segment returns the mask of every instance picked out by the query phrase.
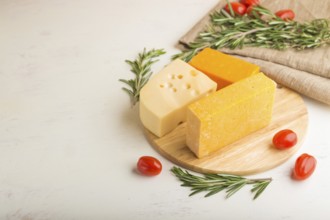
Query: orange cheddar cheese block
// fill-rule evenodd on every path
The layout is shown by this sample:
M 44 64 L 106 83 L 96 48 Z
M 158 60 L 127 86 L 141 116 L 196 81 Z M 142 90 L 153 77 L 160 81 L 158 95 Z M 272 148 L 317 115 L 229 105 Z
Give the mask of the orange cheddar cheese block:
M 276 84 L 273 80 L 270 79 L 262 73 L 258 73 L 232 84 L 206 97 L 200 99 L 188 106 L 187 117 L 187 121 L 186 144 L 198 158 L 204 157 L 219 149 L 236 141 L 268 125 L 271 120 Z
M 233 83 L 250 76 L 254 74 L 259 73 L 260 68 L 257 65 L 250 63 L 229 55 L 227 55 L 219 51 L 210 48 L 206 48 L 200 52 L 200 53 L 193 57 L 189 63 L 191 65 L 205 74 L 210 77 L 213 81 L 217 82 L 217 89 L 220 89 Z

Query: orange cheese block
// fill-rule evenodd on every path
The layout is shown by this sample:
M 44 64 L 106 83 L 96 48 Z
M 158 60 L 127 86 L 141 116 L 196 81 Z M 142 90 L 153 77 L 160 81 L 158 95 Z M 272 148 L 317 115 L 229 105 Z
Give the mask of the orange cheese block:
M 187 119 L 186 144 L 198 158 L 204 157 L 219 149 L 236 141 L 266 126 L 270 123 L 271 119 L 276 86 L 276 83 L 262 73 L 259 73 L 232 84 L 206 97 L 202 98 L 188 106 Z
M 189 63 L 191 65 L 205 74 L 217 83 L 217 89 L 220 89 L 233 83 L 250 76 L 254 74 L 259 73 L 260 68 L 256 65 L 247 62 L 232 56 L 228 55 L 216 50 L 210 48 L 206 48 L 200 52 L 200 53 L 193 57 Z

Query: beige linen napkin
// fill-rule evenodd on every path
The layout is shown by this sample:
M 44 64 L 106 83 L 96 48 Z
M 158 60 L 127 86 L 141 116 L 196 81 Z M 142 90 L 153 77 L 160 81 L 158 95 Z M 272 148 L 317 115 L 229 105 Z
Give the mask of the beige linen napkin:
M 330 105 L 330 46 L 326 46 L 321 48 L 301 51 L 291 50 L 280 51 L 271 49 L 261 48 L 246 48 L 233 50 L 225 49 L 221 49 L 221 51 L 232 54 L 247 57 L 248 60 L 259 65 L 265 73 L 279 83 L 305 95 Z M 301 21 L 308 21 L 317 18 L 326 18 L 330 19 L 330 0 L 320 1 L 317 2 L 309 0 L 263 0 L 260 4 L 275 12 L 278 10 L 289 8 L 296 12 L 296 20 Z M 194 40 L 198 34 L 206 27 L 209 22 L 209 13 L 204 18 L 199 21 L 189 32 L 180 39 L 180 44 L 186 44 Z M 219 10 L 225 6 L 226 1 L 222 0 L 210 11 Z

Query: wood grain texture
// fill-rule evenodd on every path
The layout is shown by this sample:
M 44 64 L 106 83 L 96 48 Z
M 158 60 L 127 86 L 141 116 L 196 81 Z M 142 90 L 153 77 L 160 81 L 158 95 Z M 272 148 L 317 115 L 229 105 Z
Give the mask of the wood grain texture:
M 187 169 L 201 173 L 224 173 L 240 175 L 247 175 L 259 173 L 273 168 L 281 164 L 290 158 L 301 146 L 305 137 L 308 125 L 308 113 L 303 100 L 298 94 L 286 88 L 283 87 L 276 90 L 275 100 L 272 121 L 270 125 L 247 136 L 234 143 L 227 146 L 204 158 L 198 159 L 190 150 L 186 145 L 185 140 L 186 130 L 186 123 L 181 124 L 174 130 L 168 134 L 160 138 L 157 137 L 147 130 L 145 132 L 147 138 L 154 148 L 167 158 L 174 163 Z M 278 150 L 272 146 L 272 138 L 276 132 L 286 128 L 291 129 L 297 133 L 298 137 L 298 143 L 293 148 L 286 150 Z

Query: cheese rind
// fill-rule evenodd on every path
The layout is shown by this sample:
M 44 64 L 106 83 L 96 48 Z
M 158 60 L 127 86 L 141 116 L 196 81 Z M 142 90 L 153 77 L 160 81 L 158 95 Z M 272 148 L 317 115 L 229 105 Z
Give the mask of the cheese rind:
M 140 118 L 144 126 L 151 132 L 159 137 L 161 137 L 175 128 L 181 123 L 186 121 L 187 106 L 194 101 L 208 94 L 215 92 L 217 84 L 201 72 L 197 70 L 185 62 L 178 59 L 173 61 L 158 73 L 153 76 L 140 92 Z
M 188 106 L 187 119 L 187 127 L 186 142 L 188 146 L 198 158 L 204 157 L 219 149 L 236 141 L 268 125 L 271 121 L 274 98 L 276 86 L 276 83 L 261 73 L 259 73 L 232 84 L 210 95 L 195 102 Z
M 254 74 L 259 73 L 260 68 L 257 65 L 250 63 L 229 55 L 227 55 L 219 51 L 210 48 L 206 48 L 192 58 L 189 64 L 193 66 L 207 75 L 218 84 L 217 89 L 220 89 L 233 83 L 250 76 Z

